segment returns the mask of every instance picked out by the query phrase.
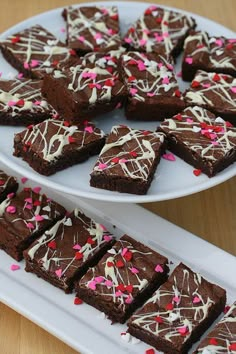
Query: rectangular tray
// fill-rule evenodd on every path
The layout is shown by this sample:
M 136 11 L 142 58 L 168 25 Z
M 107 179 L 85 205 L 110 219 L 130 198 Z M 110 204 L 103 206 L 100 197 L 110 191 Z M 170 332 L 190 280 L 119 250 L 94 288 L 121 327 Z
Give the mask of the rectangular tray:
M 76 350 L 82 353 L 96 354 L 101 353 L 105 354 L 144 353 L 149 346 L 143 343 L 133 344 L 132 341 L 126 343 L 121 333 L 127 329 L 126 325 L 115 324 L 111 325 L 110 321 L 104 318 L 103 314 L 97 310 L 85 304 L 78 306 L 73 305 L 74 295 L 66 295 L 60 290 L 32 274 L 24 272 L 24 261 L 20 262 L 21 269 L 15 272 L 10 271 L 10 265 L 16 262 L 0 250 L 0 301 L 12 308 L 54 335 Z M 187 264 L 194 270 L 199 272 L 208 279 L 224 287 L 227 291 L 227 302 L 231 304 L 236 298 L 236 278 L 233 271 L 236 267 L 236 258 L 203 240 L 146 210 L 139 206 L 131 204 L 123 204 L 92 201 L 66 195 L 63 195 L 43 187 L 44 192 L 57 201 L 61 203 L 69 210 L 79 206 L 87 215 L 92 217 L 97 221 L 102 223 L 114 234 L 118 237 L 126 233 L 165 255 L 176 265 L 181 261 Z M 36 186 L 33 182 L 26 185 Z M 7 171 L 7 168 L 2 168 Z

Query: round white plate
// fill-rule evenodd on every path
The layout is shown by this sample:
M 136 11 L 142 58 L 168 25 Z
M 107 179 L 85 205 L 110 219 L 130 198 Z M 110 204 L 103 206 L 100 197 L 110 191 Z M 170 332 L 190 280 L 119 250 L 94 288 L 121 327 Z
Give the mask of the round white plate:
M 232 165 L 217 175 L 216 177 L 210 178 L 203 174 L 197 177 L 193 173 L 193 167 L 187 164 L 178 158 L 173 162 L 162 159 L 158 167 L 152 183 L 147 195 L 143 196 L 114 192 L 93 188 L 89 186 L 90 173 L 96 161 L 96 157 L 91 158 L 87 161 L 57 173 L 49 177 L 42 176 L 30 168 L 28 164 L 19 158 L 13 157 L 13 141 L 14 133 L 21 131 L 23 127 L 8 127 L 0 126 L 0 160 L 11 168 L 23 175 L 41 184 L 60 191 L 74 195 L 93 199 L 116 202 L 124 202 L 133 203 L 159 201 L 180 197 L 201 191 L 214 186 L 236 175 L 236 163 Z M 62 29 L 66 27 L 61 15 L 62 7 L 30 18 L 20 23 L 3 33 L 0 38 L 4 38 L 21 30 L 36 24 L 40 24 L 64 41 L 65 34 Z M 101 5 L 117 5 L 119 10 L 122 32 L 125 32 L 128 26 L 137 19 L 149 5 L 148 3 L 120 1 L 118 2 L 95 2 Z M 136 128 L 155 130 L 157 126 L 158 122 L 134 122 L 126 120 L 123 111 L 119 112 L 116 111 L 95 119 L 95 123 L 108 134 L 112 126 L 121 123 Z M 236 36 L 234 32 L 208 19 L 180 10 L 176 9 L 194 17 L 198 24 L 198 28 L 204 30 L 208 31 L 210 35 L 222 35 L 233 38 Z M 0 57 L 0 69 L 3 78 L 9 78 L 15 75 L 17 72 Z M 176 68 L 176 72 L 180 71 L 181 58 L 179 56 Z M 183 90 L 189 85 L 180 81 L 180 88 Z M 86 5 L 94 5 L 95 3 L 86 3 Z

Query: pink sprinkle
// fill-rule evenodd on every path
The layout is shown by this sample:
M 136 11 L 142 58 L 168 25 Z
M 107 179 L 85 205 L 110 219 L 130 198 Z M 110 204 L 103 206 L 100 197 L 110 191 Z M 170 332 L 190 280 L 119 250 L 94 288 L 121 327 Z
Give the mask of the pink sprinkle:
M 162 266 L 158 264 L 155 268 L 155 271 L 158 272 L 163 273 L 164 270 L 163 270 Z
M 138 67 L 139 71 L 145 71 L 146 69 L 145 65 L 144 65 L 143 61 L 139 60 L 138 61 Z
M 162 81 L 162 84 L 169 84 L 169 78 L 168 77 L 164 77 Z
M 85 41 L 85 37 L 83 36 L 79 36 L 78 39 L 79 41 L 84 42 Z
M 215 141 L 212 141 L 212 145 L 217 146 L 219 145 L 219 142 Z
M 34 207 L 33 206 L 32 204 L 28 204 L 24 207 L 30 210 Z
M 33 191 L 38 194 L 38 192 L 39 194 L 42 188 L 40 187 L 36 187 L 32 189 L 34 190 Z
M 102 224 L 101 224 L 99 225 L 102 230 L 105 231 L 108 229 Z
M 21 181 L 24 185 L 28 180 L 28 178 L 26 177 L 22 177 L 21 180 Z
M 125 303 L 128 304 L 132 303 L 132 298 L 129 294 L 128 296 L 125 300 Z
M 147 42 L 147 40 L 143 39 L 142 38 L 139 42 L 139 43 L 141 46 L 146 44 Z
M 167 32 L 163 32 L 163 37 L 165 38 L 169 37 L 169 33 Z
M 188 331 L 188 327 L 185 326 L 183 327 L 178 328 L 178 332 L 181 334 L 186 334 Z
M 101 89 L 101 85 L 99 84 L 95 84 L 95 86 L 97 89 Z
M 212 141 L 213 140 L 218 137 L 217 136 L 215 133 L 211 133 L 209 134 Z
M 229 39 L 229 41 L 228 39 L 229 43 L 236 43 L 236 39 Z
M 223 41 L 220 39 L 216 39 L 215 42 L 216 45 L 221 47 L 223 45 Z
M 125 253 L 126 254 L 128 250 L 129 249 L 125 247 L 125 248 L 122 249 L 121 255 L 124 257 Z
M 155 40 L 158 42 L 159 42 L 163 41 L 163 36 L 155 33 L 154 36 L 155 36 Z
M 66 30 L 63 26 L 61 29 L 60 27 L 60 32 L 62 33 L 66 32 Z
M 191 118 L 187 118 L 186 121 L 186 122 L 191 123 L 193 123 L 193 120 Z
M 32 59 L 31 62 L 31 67 L 33 68 L 38 66 L 39 65 L 39 61 L 38 60 Z
M 41 105 L 41 101 L 38 101 L 38 100 L 33 103 L 36 105 Z
M 32 201 L 33 203 L 32 198 L 25 198 L 24 201 L 28 203 L 32 203 Z
M 15 195 L 16 194 L 12 192 L 11 194 L 10 192 L 7 196 L 8 199 L 12 199 Z
M 108 235 L 104 235 L 104 239 L 107 243 L 108 242 L 112 239 L 112 237 Z
M 129 270 L 134 274 L 140 273 L 139 272 L 139 270 L 137 268 L 133 267 Z
M 16 104 L 16 102 L 14 101 L 10 101 L 6 104 L 11 107 L 11 106 L 15 106 Z
M 204 84 L 201 85 L 205 88 L 207 88 L 211 87 L 211 84 L 210 83 L 206 83 Z
M 129 44 L 132 43 L 132 39 L 128 37 L 126 37 L 125 36 L 124 41 Z
M 123 295 L 123 294 L 120 290 L 115 292 L 115 296 L 118 297 Z
M 20 269 L 20 266 L 15 264 L 12 264 L 10 268 L 12 271 L 15 271 Z
M 163 154 L 162 157 L 167 160 L 170 161 L 175 161 L 176 160 L 175 156 L 171 153 L 165 153 L 167 154 Z
M 105 169 L 109 166 L 107 164 L 103 163 L 99 163 L 98 168 L 101 170 Z
M 236 87 L 231 87 L 231 91 L 234 93 L 236 93 Z
M 111 35 L 113 34 L 113 30 L 112 29 L 108 29 L 107 32 L 110 36 Z
M 197 296 L 195 296 L 193 300 L 194 305 L 196 303 L 202 302 L 201 301 L 201 299 Z
M 115 108 L 116 109 L 122 108 L 120 107 L 122 106 L 120 102 L 119 101 Z
M 179 76 L 181 79 L 182 75 L 182 71 L 180 71 L 176 74 L 178 78 Z
M 96 283 L 101 283 L 105 280 L 104 279 L 102 276 L 98 276 L 94 278 L 94 279 Z
M 174 298 L 173 296 L 173 301 L 178 304 L 179 304 L 180 300 L 181 299 L 177 296 L 175 296 Z
M 109 280 L 106 280 L 104 284 L 108 287 L 111 287 L 113 284 L 113 282 Z
M 99 32 L 94 35 L 94 39 L 98 39 L 102 38 L 101 32 L 100 34 Z
M 78 250 L 80 250 L 82 247 L 78 244 L 77 244 L 73 246 L 73 249 Z
M 35 215 L 34 219 L 37 221 L 43 221 L 44 219 L 44 217 L 38 214 L 39 215 Z
M 14 214 L 16 211 L 16 207 L 14 206 L 8 206 L 6 209 L 7 212 L 11 214 Z
M 93 131 L 94 131 L 92 126 L 88 126 L 87 128 L 86 126 L 84 130 L 88 132 L 89 133 L 93 133 Z
M 154 92 L 148 92 L 147 95 L 148 97 L 152 97 L 156 95 L 155 94 Z
M 129 161 L 125 159 L 120 159 L 119 162 L 119 163 L 123 164 L 121 163 L 125 163 Z
M 159 62 L 161 63 L 158 63 L 158 66 L 159 68 L 163 67 L 163 63 Z
M 148 8 L 152 11 L 154 11 L 158 8 L 157 7 L 156 5 L 152 5 Z
M 26 62 L 24 62 L 24 67 L 25 69 L 29 69 L 29 64 Z
M 23 77 L 23 73 L 20 73 L 17 75 L 18 79 L 24 78 Z
M 167 64 L 167 68 L 172 71 L 173 71 L 174 68 L 173 65 L 169 64 Z
M 143 33 L 148 35 L 149 33 L 150 35 L 150 30 L 146 29 L 143 29 L 142 31 Z
M 57 278 L 61 278 L 62 274 L 62 269 L 59 269 L 55 271 L 55 274 L 59 277 Z
M 190 65 L 193 63 L 193 59 L 190 57 L 186 57 L 185 60 L 186 63 Z
M 109 13 L 107 9 L 106 8 L 104 8 L 102 9 L 101 10 L 104 15 L 107 15 Z
M 28 223 L 27 222 L 26 227 L 30 229 L 34 229 L 35 228 L 33 224 L 32 223 Z
M 96 282 L 94 281 L 90 281 L 88 284 L 88 288 L 90 288 L 92 290 L 96 290 Z
M 132 96 L 136 94 L 138 90 L 134 88 L 131 88 L 130 91 L 130 93 Z

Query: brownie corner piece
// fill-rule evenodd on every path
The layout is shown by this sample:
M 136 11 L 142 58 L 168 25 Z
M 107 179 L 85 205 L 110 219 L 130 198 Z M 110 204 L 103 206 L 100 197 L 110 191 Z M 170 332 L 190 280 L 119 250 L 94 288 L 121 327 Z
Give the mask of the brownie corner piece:
M 51 175 L 66 168 L 86 160 L 91 156 L 100 153 L 105 141 L 105 133 L 86 120 L 83 124 L 76 124 L 68 121 L 55 119 L 50 119 L 33 126 L 30 126 L 22 132 L 15 134 L 14 141 L 14 156 L 21 157 L 37 172 L 44 175 Z
M 118 49 L 121 44 L 121 39 L 119 33 L 120 29 L 119 24 L 118 8 L 115 6 L 101 6 L 98 5 L 94 6 L 86 6 L 74 7 L 70 6 L 64 9 L 62 15 L 66 21 L 67 29 L 67 45 L 76 51 L 80 56 L 89 52 L 102 51 L 107 52 L 114 49 Z
M 12 193 L 15 194 L 19 186 L 17 181 L 16 178 L 5 173 L 4 171 L 0 170 L 0 203 L 4 201 L 8 196 L 9 194 L 11 195 Z
M 123 235 L 103 257 L 95 267 L 91 268 L 87 272 L 76 285 L 77 296 L 87 303 L 105 313 L 112 322 L 117 322 L 124 323 L 131 315 L 152 293 L 156 289 L 167 279 L 169 269 L 168 266 L 168 259 L 145 245 L 135 240 L 127 235 Z
M 175 154 L 184 160 L 184 161 L 205 173 L 208 177 L 212 177 L 236 161 L 236 128 L 232 126 L 232 124 L 224 120 L 220 117 L 216 117 L 213 113 L 199 106 L 192 107 L 188 107 L 183 111 L 161 123 L 158 130 L 166 134 L 168 148 Z
M 209 282 L 198 273 L 193 272 L 190 268 L 181 263 L 174 270 L 167 282 L 154 292 L 152 296 L 131 318 L 128 323 L 129 333 L 140 339 L 159 350 L 166 353 L 187 354 L 194 343 L 199 340 L 201 336 L 224 310 L 226 299 L 226 291 L 217 285 Z
M 114 237 L 110 233 L 103 225 L 96 222 L 87 216 L 77 208 L 55 224 L 52 228 L 48 230 L 40 237 L 24 252 L 24 256 L 26 263 L 26 271 L 34 273 L 38 276 L 55 286 L 60 288 L 67 293 L 71 292 L 74 286 L 74 282 L 82 277 L 89 267 L 94 266 L 109 248 L 111 248 L 115 241 Z
M 158 164 L 162 154 L 165 150 L 165 134 L 157 132 L 133 129 L 127 126 L 121 125 L 119 126 L 113 126 L 113 127 L 100 154 L 91 174 L 90 184 L 92 187 L 101 188 L 124 193 L 142 194 L 146 194 L 152 181 Z
M 160 121 L 173 115 L 181 111 L 186 107 L 178 85 L 174 70 L 173 61 L 171 57 L 167 55 L 163 55 L 155 53 L 143 53 L 131 51 L 121 55 L 121 65 L 123 73 L 123 78 L 127 88 L 128 96 L 125 106 L 125 112 L 127 119 L 148 121 L 151 120 L 156 120 Z
M 161 53 L 159 52 L 170 54 L 175 58 L 178 56 L 182 49 L 184 40 L 188 35 L 190 31 L 196 27 L 196 23 L 195 19 L 189 16 L 164 8 L 154 5 L 150 5 L 140 17 L 128 30 L 123 40 L 125 46 L 130 50 L 137 50 L 141 52 L 152 52 Z
M 29 188 L 25 188 L 22 191 L 14 196 L 10 194 L 0 205 L 0 248 L 2 249 L 12 257 L 19 261 L 23 258 L 23 251 L 39 236 L 48 228 L 49 228 L 65 215 L 66 211 L 64 207 L 49 198 L 44 194 L 40 194 L 36 190 Z

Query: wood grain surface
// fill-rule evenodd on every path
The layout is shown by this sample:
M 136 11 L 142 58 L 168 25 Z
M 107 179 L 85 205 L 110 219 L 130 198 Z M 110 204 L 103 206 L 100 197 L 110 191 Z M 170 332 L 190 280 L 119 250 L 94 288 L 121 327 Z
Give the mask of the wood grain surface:
M 212 189 L 189 196 L 173 200 L 155 203 L 143 204 L 143 207 L 196 234 L 230 253 L 236 255 L 236 176 L 230 180 Z M 74 350 L 6 306 L 0 302 L 0 354 L 77 354 Z M 209 18 L 226 26 L 236 32 L 236 23 L 235 19 L 236 7 L 236 0 L 199 0 L 195 1 L 183 0 L 160 0 L 161 5 L 167 5 L 190 11 Z M 71 4 L 73 2 L 66 0 L 23 0 L 9 1 L 1 1 L 0 22 L 0 33 L 13 25 L 32 16 L 54 8 Z

